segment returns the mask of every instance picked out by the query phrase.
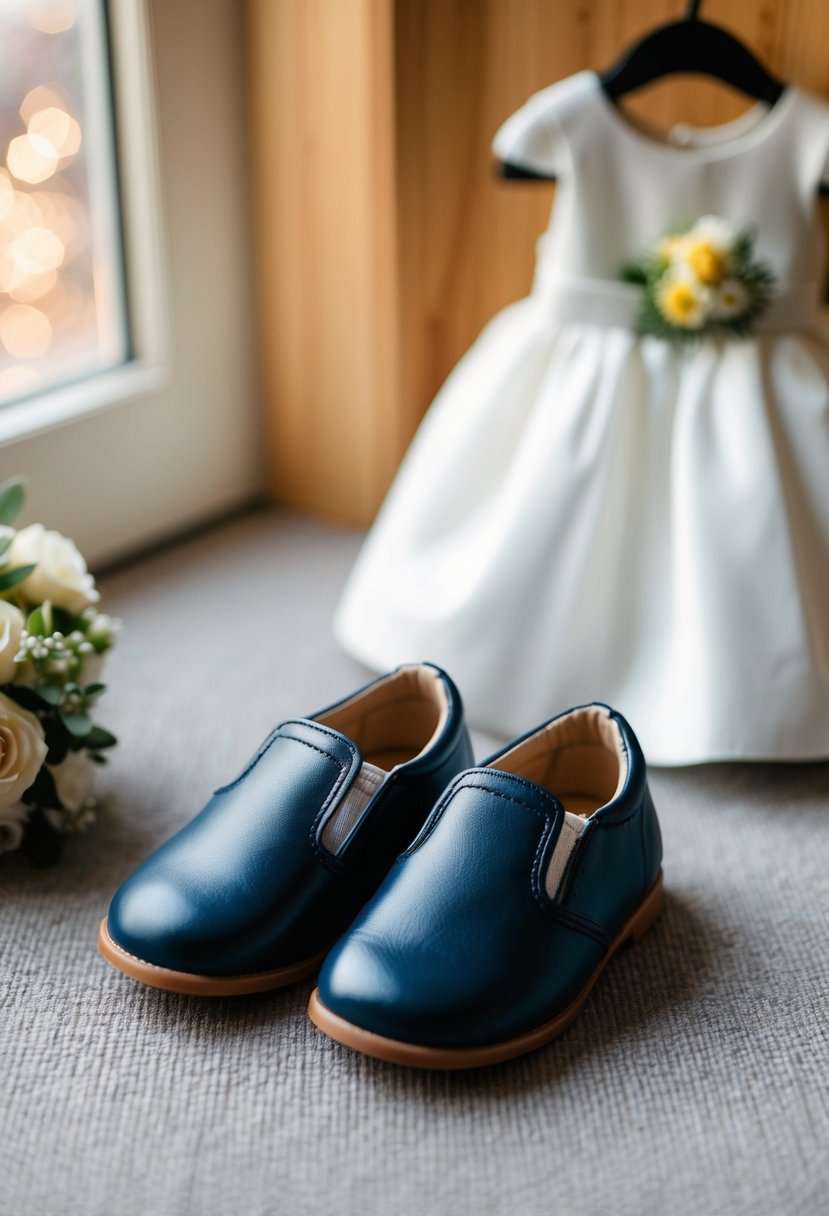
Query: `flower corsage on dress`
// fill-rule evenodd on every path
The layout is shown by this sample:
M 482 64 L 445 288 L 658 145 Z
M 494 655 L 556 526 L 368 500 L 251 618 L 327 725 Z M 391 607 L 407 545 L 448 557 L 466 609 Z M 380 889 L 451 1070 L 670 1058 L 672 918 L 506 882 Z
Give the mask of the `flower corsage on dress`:
M 756 236 L 752 229 L 738 226 L 718 216 L 704 216 L 691 226 L 668 233 L 651 249 L 622 269 L 622 279 L 643 289 L 637 327 L 640 333 L 671 339 L 691 339 L 714 333 L 739 338 L 750 336 L 758 320 L 769 307 L 775 280 L 770 268 L 755 256 Z
M 66 834 L 85 830 L 94 820 L 97 803 L 93 794 L 95 767 L 106 762 L 105 752 L 117 743 L 114 735 L 92 721 L 92 713 L 105 686 L 100 679 L 105 656 L 116 640 L 119 623 L 98 610 L 99 594 L 82 556 L 71 540 L 36 523 L 17 531 L 13 525 L 24 503 L 23 484 L 16 479 L 0 485 L 0 854 L 23 847 L 33 860 L 45 865 L 57 860 Z

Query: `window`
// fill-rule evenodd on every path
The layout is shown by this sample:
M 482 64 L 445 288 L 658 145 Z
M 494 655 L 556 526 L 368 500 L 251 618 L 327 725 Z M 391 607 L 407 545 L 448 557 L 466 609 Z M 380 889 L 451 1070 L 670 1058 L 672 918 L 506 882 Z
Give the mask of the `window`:
M 105 5 L 102 0 L 2 0 L 0 7 L 0 406 L 83 378 L 123 362 L 129 352 L 118 201 Z

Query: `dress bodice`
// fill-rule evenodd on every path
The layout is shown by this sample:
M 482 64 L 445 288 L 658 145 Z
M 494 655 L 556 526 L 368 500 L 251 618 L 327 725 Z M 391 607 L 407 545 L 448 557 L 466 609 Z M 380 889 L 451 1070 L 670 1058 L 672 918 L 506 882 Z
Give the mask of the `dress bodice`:
M 756 105 L 734 122 L 703 130 L 678 125 L 662 140 L 633 125 L 606 96 L 595 73 L 583 71 L 536 94 L 499 129 L 492 147 L 500 159 L 555 176 L 559 183 L 549 228 L 540 245 L 540 256 L 554 266 L 556 274 L 579 279 L 617 280 L 621 266 L 653 245 L 666 232 L 711 214 L 755 229 L 757 255 L 769 264 L 780 287 L 817 283 L 823 274 L 824 242 L 817 202 L 817 187 L 829 174 L 829 103 L 790 85 L 772 108 Z

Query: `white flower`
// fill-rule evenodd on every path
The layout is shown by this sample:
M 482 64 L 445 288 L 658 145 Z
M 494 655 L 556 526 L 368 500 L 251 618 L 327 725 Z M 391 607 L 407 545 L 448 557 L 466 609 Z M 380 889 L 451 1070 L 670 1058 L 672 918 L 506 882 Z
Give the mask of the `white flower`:
M 114 645 L 122 627 L 121 620 L 104 613 L 96 613 L 91 620 L 87 630 L 86 636 L 89 641 L 104 648 L 110 648 Z
M 0 854 L 16 850 L 21 843 L 27 818 L 29 813 L 29 808 L 20 802 L 16 802 L 0 808 Z
M 737 279 L 727 279 L 722 283 L 714 294 L 713 307 L 714 314 L 717 318 L 727 320 L 738 318 L 746 312 L 751 302 L 751 296 L 745 285 Z
M 49 767 L 59 800 L 66 811 L 72 813 L 80 812 L 91 800 L 95 779 L 94 764 L 84 752 L 69 752 L 61 764 Z
M 47 749 L 41 724 L 35 715 L 19 706 L 0 692 L 0 807 L 5 807 L 19 801 L 35 779 L 46 758 Z
M 79 833 L 85 831 L 94 822 L 96 805 L 92 794 L 95 778 L 94 765 L 85 753 L 71 751 L 60 765 L 49 767 L 63 810 L 49 809 L 45 812 L 46 818 L 56 830 L 65 833 Z
M 730 221 L 722 217 L 711 215 L 706 215 L 697 220 L 690 232 L 693 237 L 709 242 L 722 251 L 730 251 L 736 242 L 740 230 Z
M 17 607 L 0 599 L 0 684 L 10 683 L 14 680 L 17 669 L 16 659 L 25 625 L 25 620 L 23 615 Z
M 88 573 L 85 561 L 73 542 L 56 531 L 48 531 L 40 524 L 33 524 L 17 533 L 9 551 L 9 561 L 12 566 L 35 564 L 36 568 L 17 588 L 29 603 L 37 606 L 48 599 L 55 606 L 77 615 L 100 599 L 92 576 Z

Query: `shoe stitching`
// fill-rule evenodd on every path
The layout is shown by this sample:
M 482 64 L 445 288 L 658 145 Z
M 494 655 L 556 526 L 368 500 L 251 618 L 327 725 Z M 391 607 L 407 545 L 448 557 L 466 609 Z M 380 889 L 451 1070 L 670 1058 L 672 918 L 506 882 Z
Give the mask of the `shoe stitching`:
M 273 729 L 260 746 L 239 776 L 231 782 L 217 788 L 214 792 L 214 796 L 226 793 L 238 786 L 253 769 L 280 735 L 281 725 Z
M 558 808 L 553 816 L 544 808 L 534 806 L 529 803 L 492 789 L 488 786 L 459 779 L 448 790 L 444 800 L 434 809 L 432 821 L 425 832 L 402 857 L 409 856 L 423 845 L 434 830 L 455 795 L 462 789 L 476 789 L 525 809 L 541 819 L 544 828 L 533 856 L 530 882 L 533 899 L 544 913 L 552 913 L 556 918 L 567 922 L 570 927 L 598 941 L 596 931 L 602 934 L 599 944 L 603 944 L 606 937 L 597 925 L 594 931 L 591 925 L 570 922 L 572 914 L 558 915 L 559 910 L 541 891 L 539 885 L 540 859 L 554 829 Z M 536 787 L 527 782 L 521 783 L 537 794 Z
M 540 888 L 540 860 L 554 828 L 559 807 L 554 797 L 534 784 L 512 774 L 502 774 L 495 770 L 485 770 L 498 778 L 517 782 L 538 796 L 542 795 L 552 803 L 556 813 L 551 816 L 546 807 L 538 807 L 480 783 L 466 780 L 468 774 L 460 774 L 445 792 L 443 797 L 434 809 L 421 834 L 400 857 L 405 858 L 410 856 L 423 845 L 434 831 L 454 797 L 462 789 L 476 789 L 519 806 L 531 812 L 542 820 L 545 825 L 534 854 L 531 870 L 531 888 L 534 900 L 543 912 L 567 927 L 588 937 L 602 947 L 606 948 L 610 938 L 600 925 L 591 919 L 569 911 L 550 899 Z
M 446 791 L 443 797 L 434 809 L 425 829 L 401 856 L 409 856 L 421 847 L 431 835 L 454 797 L 462 789 L 478 789 L 495 797 L 503 799 L 530 811 L 541 818 L 545 823 L 552 822 L 547 811 L 493 789 L 485 785 L 464 780 L 467 774 L 459 775 Z M 528 783 L 524 783 L 531 789 L 536 790 Z
M 305 729 L 319 733 L 348 748 L 352 758 L 350 764 L 343 763 L 336 756 L 307 740 L 292 734 L 281 734 L 280 737 L 313 750 L 337 766 L 339 774 L 311 825 L 310 840 L 313 850 L 321 862 L 330 870 L 339 874 L 345 872 L 345 867 L 331 854 L 320 846 L 317 839 L 318 828 L 334 798 L 339 791 L 347 773 L 351 770 L 358 754 L 355 746 L 347 738 L 336 733 L 317 723 L 301 719 L 290 719 L 280 725 L 246 771 L 245 776 L 261 757 L 276 737 L 286 726 L 299 725 Z
M 569 910 L 556 903 L 552 903 L 543 909 L 553 919 L 564 926 L 587 937 L 605 950 L 611 939 L 598 923 L 587 917 Z

